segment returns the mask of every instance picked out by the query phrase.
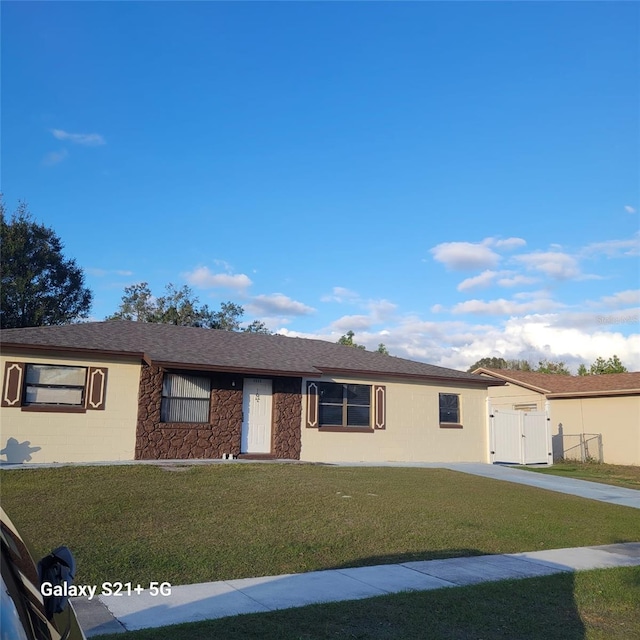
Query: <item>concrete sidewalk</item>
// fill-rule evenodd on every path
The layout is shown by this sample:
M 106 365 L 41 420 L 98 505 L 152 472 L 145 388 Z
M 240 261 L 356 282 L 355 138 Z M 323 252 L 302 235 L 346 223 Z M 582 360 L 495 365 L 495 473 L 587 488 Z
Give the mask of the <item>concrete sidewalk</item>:
M 320 571 L 306 573 L 231 580 L 173 587 L 169 596 L 151 595 L 149 591 L 120 597 L 102 595 L 89 601 L 85 598 L 74 598 L 73 602 L 80 623 L 88 637 L 106 633 L 122 633 L 126 631 L 220 618 L 248 613 L 259 613 L 320 603 L 366 598 L 412 590 L 427 590 L 468 585 L 497 580 L 543 576 L 563 572 L 640 565 L 640 542 L 511 554 L 468 557 Z
M 640 491 L 638 490 L 571 478 L 535 472 L 511 467 L 503 465 L 475 463 L 460 463 L 458 464 L 445 464 L 441 466 L 449 469 L 500 480 L 508 481 L 604 502 L 640 509 Z

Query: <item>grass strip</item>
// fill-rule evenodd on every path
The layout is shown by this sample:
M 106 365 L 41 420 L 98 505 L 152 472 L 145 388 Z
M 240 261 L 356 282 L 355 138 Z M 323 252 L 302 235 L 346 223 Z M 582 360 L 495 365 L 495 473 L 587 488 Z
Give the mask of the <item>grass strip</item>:
M 519 468 L 540 473 L 603 483 L 633 489 L 640 489 L 640 466 L 626 465 L 617 465 L 593 462 L 576 462 L 567 461 L 556 463 L 549 467 L 528 467 L 524 466 Z

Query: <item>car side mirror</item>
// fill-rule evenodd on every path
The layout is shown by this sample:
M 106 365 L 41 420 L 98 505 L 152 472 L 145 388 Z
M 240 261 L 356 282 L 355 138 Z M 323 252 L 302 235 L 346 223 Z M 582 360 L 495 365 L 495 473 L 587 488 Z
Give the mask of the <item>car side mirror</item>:
M 76 571 L 76 564 L 74 556 L 68 547 L 62 546 L 55 549 L 48 555 L 42 558 L 38 563 L 37 567 L 40 583 L 50 583 L 52 595 L 44 596 L 43 599 L 47 618 L 51 619 L 54 614 L 61 613 L 67 607 L 69 588 L 73 583 Z

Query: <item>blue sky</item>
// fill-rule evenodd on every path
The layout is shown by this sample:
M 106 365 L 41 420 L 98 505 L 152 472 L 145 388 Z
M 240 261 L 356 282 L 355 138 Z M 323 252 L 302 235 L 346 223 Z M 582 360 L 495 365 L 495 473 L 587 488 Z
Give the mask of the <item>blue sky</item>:
M 10 212 L 23 199 L 37 219 L 55 230 L 84 271 L 95 298 L 91 318 L 100 320 L 117 309 L 125 286 L 145 280 L 159 296 L 167 283 L 189 286 L 212 309 L 229 300 L 244 305 L 247 321 L 260 318 L 275 332 L 335 340 L 350 329 L 371 349 L 384 342 L 392 354 L 462 369 L 484 356 L 563 360 L 570 366 L 617 354 L 630 369 L 640 370 L 639 218 L 640 202 L 640 5 L 629 2 L 351 2 L 2 2 L 2 192 Z

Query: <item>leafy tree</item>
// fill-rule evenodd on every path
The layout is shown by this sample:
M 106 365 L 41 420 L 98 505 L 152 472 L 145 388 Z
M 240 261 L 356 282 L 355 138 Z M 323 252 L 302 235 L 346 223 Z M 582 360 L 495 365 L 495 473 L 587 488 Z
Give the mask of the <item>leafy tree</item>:
M 376 352 L 386 355 L 389 355 L 389 352 L 385 345 L 382 343 L 380 343 L 377 348 Z
M 198 308 L 198 298 L 194 296 L 192 290 L 186 285 L 179 289 L 170 283 L 165 288 L 165 294 L 159 298 L 154 297 L 147 283 L 143 282 L 126 287 L 119 310 L 106 320 L 119 319 L 146 322 L 205 327 L 213 326 L 214 315 L 206 305 Z
M 560 361 L 558 362 L 550 361 L 546 360 L 539 361 L 538 366 L 535 371 L 539 373 L 543 373 L 565 375 L 571 375 L 570 371 L 569 371 L 564 362 Z
M 614 355 L 606 360 L 602 357 L 598 357 L 591 366 L 589 370 L 589 375 L 595 375 L 617 373 L 623 373 L 627 372 L 627 368 L 621 362 L 617 355 Z
M 157 311 L 159 317 L 158 321 L 167 324 L 182 325 L 200 327 L 207 327 L 211 326 L 214 315 L 209 309 L 207 305 L 198 308 L 198 298 L 194 296 L 192 290 L 186 285 L 179 289 L 175 287 L 171 282 L 165 288 L 165 295 L 156 299 Z
M 487 368 L 511 370 L 526 371 L 532 371 L 532 368 L 529 362 L 525 360 L 510 359 L 508 360 L 501 357 L 484 357 L 471 366 L 467 371 L 470 373 L 479 368 Z
M 470 373 L 479 368 L 507 369 L 507 362 L 503 357 L 498 358 L 494 357 L 484 357 L 479 360 L 470 367 L 466 372 Z
M 258 320 L 255 320 L 241 330 L 245 332 L 252 333 L 270 334 L 272 333 L 263 322 Z
M 157 304 L 146 282 L 142 282 L 126 287 L 125 288 L 119 310 L 105 319 L 109 320 L 116 319 L 145 322 L 156 322 Z
M 67 324 L 88 317 L 92 300 L 92 292 L 84 286 L 84 273 L 74 260 L 63 257 L 63 242 L 53 230 L 34 221 L 25 203 L 20 203 L 8 222 L 6 218 L 4 203 L 0 198 L 0 239 L 2 246 L 2 257 L 0 273 L 0 323 L 4 328 Z
M 533 368 L 528 360 L 523 359 L 519 360 L 507 360 L 507 369 L 521 371 L 533 371 Z
M 244 313 L 243 307 L 237 304 L 230 302 L 222 303 L 219 311 L 214 313 L 212 317 L 212 328 L 220 329 L 230 331 L 239 331 L 241 319 Z
M 583 363 L 581 363 L 578 368 L 577 373 L 578 376 L 582 376 L 589 375 L 589 372 L 586 367 Z
M 338 340 L 337 343 L 342 345 L 349 346 L 364 350 L 366 346 L 355 343 L 353 339 L 355 334 L 352 330 L 350 330 Z
M 119 319 L 146 322 L 210 328 L 231 331 L 242 331 L 258 333 L 270 333 L 262 321 L 255 320 L 244 329 L 241 329 L 241 321 L 244 311 L 243 306 L 230 302 L 222 303 L 219 311 L 211 311 L 207 305 L 199 306 L 199 299 L 187 285 L 179 288 L 170 283 L 166 286 L 164 295 L 157 298 L 153 296 L 148 284 L 144 282 L 126 287 L 118 310 L 106 320 Z

